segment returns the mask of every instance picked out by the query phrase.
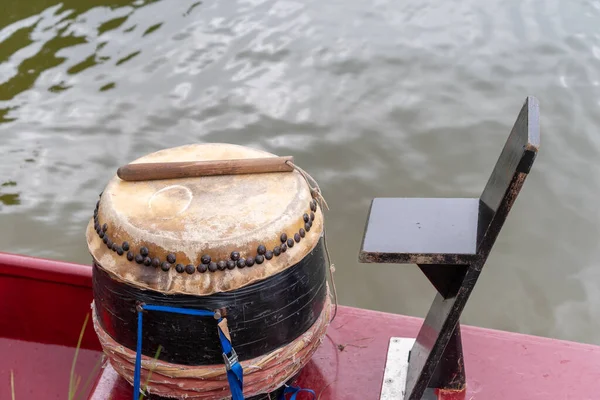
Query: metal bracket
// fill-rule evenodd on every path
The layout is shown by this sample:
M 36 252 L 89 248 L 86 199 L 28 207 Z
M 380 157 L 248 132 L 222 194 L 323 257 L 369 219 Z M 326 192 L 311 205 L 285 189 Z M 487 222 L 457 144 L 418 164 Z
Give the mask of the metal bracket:
M 388 350 L 383 379 L 379 400 L 397 400 L 402 399 L 406 396 L 408 372 L 410 360 L 411 351 L 416 341 L 416 338 L 392 337 L 389 342 Z M 434 389 L 428 387 L 423 394 L 420 400 L 440 400 L 445 398 Z M 455 399 L 455 397 L 450 398 Z
M 410 351 L 415 342 L 415 338 L 410 338 L 392 337 L 390 340 L 388 350 L 383 379 L 382 387 L 380 396 L 380 400 L 392 400 L 403 399 L 405 394 Z
M 234 349 L 232 348 L 231 352 L 231 356 L 228 357 L 225 353 L 223 353 L 223 357 L 225 366 L 227 371 L 230 371 L 232 367 L 235 363 L 238 363 L 238 357 Z

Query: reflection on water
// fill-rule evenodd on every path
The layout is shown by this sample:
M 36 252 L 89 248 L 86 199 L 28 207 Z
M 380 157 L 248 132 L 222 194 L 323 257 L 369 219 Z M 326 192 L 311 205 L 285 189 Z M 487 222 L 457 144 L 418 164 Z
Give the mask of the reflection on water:
M 598 127 L 600 123 L 600 1 L 479 1 L 443 2 L 346 1 L 240 0 L 234 2 L 164 1 L 7 1 L 0 19 L 0 182 L 11 183 L 0 187 L 0 250 L 89 263 L 83 232 L 99 193 L 120 165 L 157 149 L 196 142 L 230 142 L 259 148 L 282 155 L 293 154 L 297 162 L 319 181 L 331 210 L 327 217 L 329 246 L 337 268 L 336 281 L 342 304 L 423 316 L 433 296 L 433 290 L 415 266 L 357 264 L 357 254 L 370 201 L 375 196 L 479 196 L 526 95 L 534 95 L 541 101 L 542 143 L 539 158 L 503 230 L 463 317 L 465 323 L 600 344 L 600 324 L 593 311 L 600 306 L 600 281 L 598 261 L 600 173 Z
M 3 193 L 3 189 L 4 191 L 10 190 L 8 188 L 16 186 L 16 182 L 12 181 L 8 181 L 0 184 L 0 203 L 7 206 L 12 205 L 20 205 L 19 193 Z
M 69 77 L 99 64 L 111 62 L 115 65 L 121 65 L 139 54 L 140 50 L 114 60 L 114 53 L 103 49 L 110 40 L 110 32 L 122 27 L 136 10 L 152 2 L 140 1 L 125 1 L 113 2 L 97 1 L 83 2 L 75 0 L 61 3 L 42 9 L 48 2 L 14 2 L 13 12 L 4 15 L 0 21 L 4 27 L 1 38 L 0 59 L 7 59 L 0 71 L 3 77 L 3 82 L 0 86 L 0 100 L 9 100 L 31 88 L 43 73 L 69 61 L 62 74 L 56 74 L 47 90 L 56 94 L 68 89 L 77 82 Z M 157 30 L 163 23 L 157 23 L 147 28 L 141 36 L 149 34 Z M 134 31 L 137 26 L 134 24 L 120 32 L 127 33 Z M 5 115 L 13 108 L 2 108 L 5 121 L 12 120 Z M 106 90 L 115 83 L 107 83 L 99 89 Z M 81 54 L 84 58 L 78 59 Z
M 12 181 L 8 181 L 0 184 L 0 203 L 7 206 L 12 205 L 20 205 L 19 193 L 3 193 L 3 189 L 5 190 L 9 190 L 8 188 L 16 186 L 16 182 Z

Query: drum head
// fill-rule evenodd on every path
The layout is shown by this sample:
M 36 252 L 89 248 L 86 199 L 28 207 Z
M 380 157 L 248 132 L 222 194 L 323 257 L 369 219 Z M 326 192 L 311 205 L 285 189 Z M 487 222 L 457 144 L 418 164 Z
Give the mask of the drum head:
M 314 248 L 322 234 L 323 222 L 321 210 L 311 196 L 310 188 L 301 173 L 287 172 L 215 176 L 135 182 L 123 181 L 115 175 L 105 188 L 87 230 L 88 247 L 96 263 L 116 278 L 137 286 L 158 290 L 167 293 L 182 293 L 204 295 L 236 289 L 275 274 L 295 264 Z M 271 157 L 276 155 L 246 147 L 228 144 L 197 144 L 162 150 L 143 157 L 133 162 L 195 161 Z

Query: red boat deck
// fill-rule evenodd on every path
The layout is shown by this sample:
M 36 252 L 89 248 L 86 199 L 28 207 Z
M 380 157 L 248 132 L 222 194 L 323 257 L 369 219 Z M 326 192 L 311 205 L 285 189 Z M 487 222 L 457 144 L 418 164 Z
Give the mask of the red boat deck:
M 495 331 L 465 326 L 463 332 L 466 371 L 468 379 L 466 400 L 536 400 L 561 399 L 588 400 L 600 398 L 598 379 L 600 375 L 600 348 L 592 346 Z M 322 345 L 299 378 L 298 385 L 315 390 L 320 400 L 378 400 L 380 392 L 388 345 L 389 336 L 415 337 L 423 320 L 415 318 L 345 307 L 340 307 L 338 315 Z M 105 370 L 101 381 L 91 399 L 96 400 L 108 399 L 112 394 L 112 400 L 130 400 L 132 396 L 131 386 L 109 369 Z
M 10 255 L 0 253 L 0 395 L 0 399 L 11 399 L 10 372 L 15 372 L 15 399 L 67 399 L 70 369 L 78 336 L 92 297 L 90 267 Z M 465 400 L 545 400 L 550 399 L 595 400 L 600 398 L 600 347 L 467 326 L 463 326 L 463 341 L 468 388 Z M 415 337 L 423 319 L 340 306 L 337 316 L 321 346 L 299 378 L 298 385 L 315 390 L 320 400 L 378 400 L 380 392 L 388 345 L 390 337 Z M 96 400 L 128 400 L 132 398 L 131 387 L 108 367 L 91 380 L 97 382 L 89 398 Z M 87 325 L 82 347 L 87 350 L 79 351 L 76 373 L 81 376 L 81 388 L 100 354 L 91 324 Z
M 68 399 L 70 372 L 75 349 L 71 347 L 10 339 L 0 338 L 0 387 L 0 399 L 5 400 L 11 399 L 11 371 L 13 375 L 15 400 L 52 399 Z M 77 389 L 75 398 L 86 399 L 95 381 L 93 376 L 88 380 L 97 363 L 100 364 L 102 360 L 102 353 L 96 350 L 80 349 L 74 374 L 81 378 Z M 96 369 L 96 375 L 100 369 Z

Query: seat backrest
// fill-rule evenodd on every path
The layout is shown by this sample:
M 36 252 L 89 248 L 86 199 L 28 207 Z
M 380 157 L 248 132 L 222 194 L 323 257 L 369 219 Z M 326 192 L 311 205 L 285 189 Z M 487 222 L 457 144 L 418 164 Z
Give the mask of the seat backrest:
M 539 111 L 539 102 L 535 97 L 529 96 L 522 107 L 510 134 L 488 181 L 480 197 L 477 240 L 478 253 L 487 257 L 499 233 L 510 210 L 516 199 L 537 155 L 540 142 Z

